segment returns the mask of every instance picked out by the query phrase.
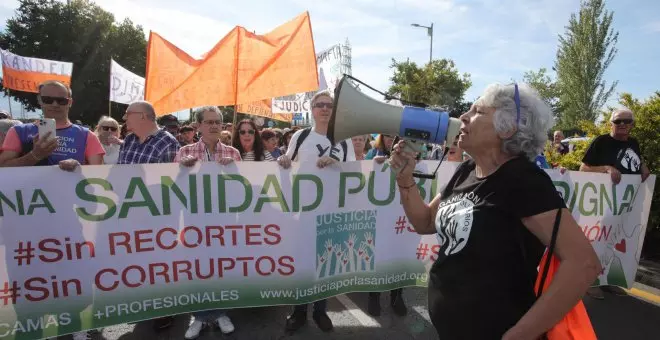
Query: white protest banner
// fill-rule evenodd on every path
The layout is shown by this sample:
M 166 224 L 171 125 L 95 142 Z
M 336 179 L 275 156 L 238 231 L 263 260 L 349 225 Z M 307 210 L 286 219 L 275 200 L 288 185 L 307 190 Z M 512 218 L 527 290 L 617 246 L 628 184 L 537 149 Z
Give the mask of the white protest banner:
M 144 95 L 145 79 L 127 70 L 112 59 L 111 58 L 110 101 L 126 104 L 130 104 L 136 101 L 144 100 Z
M 317 62 L 319 81 L 319 91 L 326 89 L 334 93 L 336 87 L 342 77 L 342 51 L 341 44 L 337 44 L 317 54 Z M 288 96 L 278 97 L 272 99 L 272 113 L 299 113 L 311 115 L 311 99 L 317 91 L 301 93 Z
M 12 339 L 17 333 L 29 337 L 52 337 L 72 332 L 198 310 L 305 303 L 354 291 L 383 291 L 406 286 L 427 286 L 427 272 L 441 248 L 435 235 L 419 236 L 408 223 L 400 202 L 394 177 L 386 166 L 366 161 L 338 164 L 320 171 L 315 164 L 295 164 L 291 170 L 281 170 L 275 162 L 241 162 L 227 166 L 204 162 L 188 169 L 175 164 L 116 166 L 85 166 L 75 172 L 64 172 L 54 167 L 2 168 L 3 183 L 0 189 L 0 225 L 2 265 L 0 269 L 0 338 Z M 616 187 L 605 174 L 570 172 L 563 175 L 554 170 L 548 172 L 606 267 L 596 283 L 632 286 L 646 227 L 656 176 L 640 184 L 640 176 L 625 176 Z M 444 163 L 435 180 L 417 180 L 422 197 L 427 203 L 442 189 L 451 176 L 458 163 Z M 420 161 L 419 170 L 429 173 L 437 162 Z
M 64 83 L 70 86 L 73 67 L 73 63 L 20 56 L 5 50 L 0 49 L 0 54 L 2 58 L 3 82 L 3 87 L 19 91 L 38 93 L 38 88 L 41 83 L 51 80 L 56 80 Z

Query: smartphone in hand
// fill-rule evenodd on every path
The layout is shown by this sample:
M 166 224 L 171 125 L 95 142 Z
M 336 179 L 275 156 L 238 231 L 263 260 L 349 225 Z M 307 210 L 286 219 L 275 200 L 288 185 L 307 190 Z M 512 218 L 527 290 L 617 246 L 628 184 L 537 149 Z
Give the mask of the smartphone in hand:
M 38 130 L 39 138 L 41 138 L 46 135 L 47 132 L 51 132 L 49 139 L 50 138 L 56 138 L 56 123 L 54 119 L 48 118 L 43 118 L 38 121 Z

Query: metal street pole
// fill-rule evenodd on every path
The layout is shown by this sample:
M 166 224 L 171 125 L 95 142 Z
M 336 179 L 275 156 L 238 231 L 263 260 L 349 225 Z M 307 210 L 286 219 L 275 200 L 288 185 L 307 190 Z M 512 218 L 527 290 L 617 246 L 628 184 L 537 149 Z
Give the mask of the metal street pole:
M 430 37 L 430 55 L 429 64 L 433 63 L 432 62 L 432 58 L 433 40 L 433 22 L 430 27 L 429 29 L 428 27 L 428 33 Z
M 433 41 L 433 23 L 431 23 L 431 26 L 425 26 L 414 23 L 410 25 L 414 27 L 426 28 L 427 30 L 427 32 L 430 38 L 430 52 L 429 65 L 432 61 L 432 57 Z

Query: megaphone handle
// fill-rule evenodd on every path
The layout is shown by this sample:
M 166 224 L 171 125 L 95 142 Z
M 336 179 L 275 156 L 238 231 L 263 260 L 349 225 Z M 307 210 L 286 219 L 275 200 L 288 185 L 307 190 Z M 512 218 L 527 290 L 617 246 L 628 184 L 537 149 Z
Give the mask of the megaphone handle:
M 423 150 L 424 144 L 414 140 L 405 139 L 406 143 L 405 142 L 403 151 L 405 152 L 414 153 L 419 153 L 423 152 Z M 400 171 L 401 170 L 396 168 L 392 167 L 391 166 L 392 172 L 396 175 L 398 175 Z M 403 166 L 402 168 L 404 168 L 408 165 L 407 161 Z

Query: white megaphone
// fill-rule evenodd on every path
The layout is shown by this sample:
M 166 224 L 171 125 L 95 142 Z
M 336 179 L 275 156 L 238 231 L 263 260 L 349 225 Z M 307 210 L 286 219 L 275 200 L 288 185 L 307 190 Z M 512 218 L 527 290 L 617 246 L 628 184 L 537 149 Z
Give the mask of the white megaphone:
M 417 107 L 405 106 L 397 106 L 381 102 L 366 95 L 356 89 L 348 80 L 346 74 L 335 88 L 334 109 L 329 123 L 327 137 L 333 143 L 356 136 L 376 133 L 381 134 L 396 135 L 406 140 L 406 150 L 418 153 L 425 151 L 423 143 L 444 144 L 446 152 L 452 145 L 460 131 L 461 121 L 455 118 L 451 118 L 447 112 L 439 112 Z M 415 177 L 426 178 L 434 178 L 435 174 L 431 175 L 415 173 Z M 399 169 L 391 168 L 396 173 Z

